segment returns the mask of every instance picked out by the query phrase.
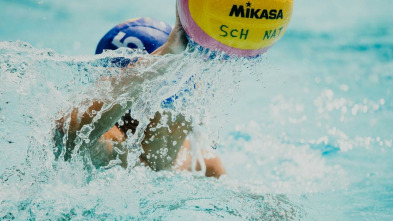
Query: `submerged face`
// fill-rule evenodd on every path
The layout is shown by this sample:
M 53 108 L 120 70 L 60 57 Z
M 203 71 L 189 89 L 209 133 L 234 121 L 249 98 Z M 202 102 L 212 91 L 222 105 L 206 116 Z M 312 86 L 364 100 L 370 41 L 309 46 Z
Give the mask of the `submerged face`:
M 186 121 L 183 115 L 177 116 L 175 121 L 172 121 L 172 113 L 165 113 L 161 114 L 157 112 L 156 114 L 147 127 L 144 133 L 145 136 L 142 142 L 142 146 L 145 152 L 140 156 L 150 167 L 157 171 L 160 170 L 171 169 L 178 153 L 186 137 L 191 129 L 191 123 Z

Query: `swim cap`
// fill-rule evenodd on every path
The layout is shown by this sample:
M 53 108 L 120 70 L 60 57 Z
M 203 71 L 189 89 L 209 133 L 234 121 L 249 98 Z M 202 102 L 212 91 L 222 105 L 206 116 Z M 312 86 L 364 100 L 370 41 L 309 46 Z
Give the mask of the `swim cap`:
M 293 5 L 293 0 L 202 0 L 178 0 L 178 12 L 183 26 L 186 32 L 193 41 L 204 47 L 215 50 L 217 49 L 228 53 L 226 54 L 249 57 L 253 57 L 265 52 L 282 37 L 287 28 L 292 15 Z
M 115 50 L 121 47 L 127 47 L 129 48 L 145 50 L 149 53 L 154 51 L 165 43 L 167 40 L 172 28 L 171 26 L 161 21 L 156 20 L 149 18 L 135 18 L 137 19 L 132 19 L 118 25 L 111 29 L 100 41 L 98 45 L 95 53 L 99 54 L 103 52 L 103 50 Z
M 115 50 L 121 47 L 128 47 L 128 48 L 145 50 L 149 53 L 154 51 L 166 42 L 173 27 L 163 22 L 149 18 L 137 18 L 135 19 L 131 19 L 118 25 L 113 28 L 100 40 L 95 53 L 99 54 L 106 50 Z M 113 57 L 109 58 L 104 58 L 99 62 L 106 67 L 126 67 L 129 63 L 136 62 L 124 57 Z M 173 102 L 179 97 L 175 95 L 163 101 L 161 105 L 166 108 L 173 107 Z

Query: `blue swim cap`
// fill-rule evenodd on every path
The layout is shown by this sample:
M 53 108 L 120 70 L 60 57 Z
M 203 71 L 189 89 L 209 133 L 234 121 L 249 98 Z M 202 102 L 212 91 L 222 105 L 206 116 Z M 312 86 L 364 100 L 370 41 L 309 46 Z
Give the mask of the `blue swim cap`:
M 95 53 L 100 55 L 105 50 L 115 50 L 121 47 L 126 47 L 134 49 L 140 49 L 145 50 L 149 53 L 154 51 L 166 42 L 173 27 L 163 22 L 149 18 L 135 18 L 137 19 L 132 19 L 118 25 L 113 28 L 100 40 Z M 105 67 L 126 67 L 130 62 L 135 62 L 123 57 L 114 57 L 116 58 L 111 58 L 107 61 L 103 62 L 103 64 L 109 62 Z M 179 98 L 175 95 L 165 100 L 160 104 L 164 108 L 173 108 L 173 101 Z
M 111 29 L 100 41 L 98 45 L 95 53 L 99 54 L 103 52 L 103 50 L 115 50 L 121 47 L 128 47 L 134 49 L 140 49 L 145 50 L 149 53 L 154 51 L 165 43 L 167 40 L 172 28 L 171 26 L 161 21 L 156 20 L 149 18 L 135 18 L 137 19 L 132 19 L 118 25 Z

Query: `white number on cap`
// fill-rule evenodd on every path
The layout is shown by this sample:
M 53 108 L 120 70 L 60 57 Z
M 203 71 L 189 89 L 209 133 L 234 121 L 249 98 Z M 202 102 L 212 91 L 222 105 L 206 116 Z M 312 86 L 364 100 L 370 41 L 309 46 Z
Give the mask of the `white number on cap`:
M 127 34 L 123 32 L 119 32 L 116 37 L 112 40 L 112 44 L 118 47 L 118 48 L 123 47 L 128 47 L 128 44 L 131 43 L 135 45 L 139 49 L 144 50 L 144 46 L 143 42 L 139 39 L 131 36 L 124 39 L 122 43 L 121 40 L 121 39 Z

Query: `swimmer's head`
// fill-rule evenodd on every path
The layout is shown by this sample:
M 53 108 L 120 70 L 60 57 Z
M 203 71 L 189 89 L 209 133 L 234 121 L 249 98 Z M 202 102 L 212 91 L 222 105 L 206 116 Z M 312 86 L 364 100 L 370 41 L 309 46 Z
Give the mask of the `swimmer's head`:
M 105 50 L 115 50 L 121 47 L 127 47 L 133 49 L 138 49 L 145 50 L 149 53 L 154 51 L 161 46 L 166 42 L 172 29 L 171 26 L 161 21 L 156 20 L 149 18 L 137 18 L 129 20 L 118 25 L 111 29 L 100 41 L 98 45 L 95 54 L 101 54 Z

